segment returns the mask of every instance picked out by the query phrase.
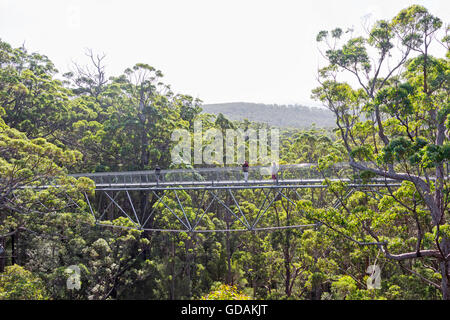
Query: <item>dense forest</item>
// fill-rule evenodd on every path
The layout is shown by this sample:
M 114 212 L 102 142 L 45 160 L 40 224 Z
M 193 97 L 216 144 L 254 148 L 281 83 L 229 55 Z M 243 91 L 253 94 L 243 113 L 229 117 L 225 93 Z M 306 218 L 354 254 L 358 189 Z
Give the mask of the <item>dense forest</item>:
M 314 126 L 321 128 L 331 128 L 335 127 L 335 118 L 333 114 L 329 109 L 314 107 L 312 108 L 300 105 L 275 105 L 252 103 L 237 102 L 233 103 L 228 103 L 206 104 L 201 105 L 203 112 L 217 115 L 221 113 L 231 120 L 242 121 L 246 119 L 253 122 L 267 123 L 272 126 L 308 129 Z
M 114 228 L 96 226 L 84 193 L 95 199 L 94 182 L 86 178 L 74 178 L 70 173 L 151 170 L 157 165 L 164 169 L 192 168 L 193 164 L 176 165 L 171 162 L 172 132 L 181 128 L 193 133 L 195 121 L 202 121 L 203 129 L 270 128 L 270 124 L 248 120 L 232 120 L 223 115 L 202 112 L 201 101 L 173 91 L 163 80 L 163 73 L 147 64 L 137 63 L 118 75 L 108 75 L 103 56 L 89 50 L 90 65 L 74 65 L 72 71 L 61 75 L 46 55 L 0 42 L 0 299 L 305 299 L 329 300 L 352 299 L 450 299 L 450 225 L 448 163 L 450 159 L 449 44 L 448 26 L 423 7 L 415 5 L 404 9 L 391 19 L 376 21 L 363 36 L 337 29 L 318 33 L 317 41 L 326 65 L 319 72 L 319 80 L 311 95 L 326 106 L 335 121 L 332 128 L 295 128 L 304 112 L 287 122 L 269 123 L 290 126 L 280 131 L 280 164 L 315 163 L 319 172 L 325 172 L 336 163 L 347 162 L 353 169 L 352 179 L 366 182 L 373 178 L 395 180 L 399 186 L 379 188 L 376 193 L 363 188 L 349 192 L 349 181 L 324 179 L 325 188 L 297 190 L 303 199 L 293 205 L 281 197 L 276 199 L 261 224 L 269 226 L 315 224 L 314 228 L 245 232 L 180 233 L 147 232 L 133 228 L 131 221 L 116 210 L 107 213 Z M 153 209 L 162 213 L 148 223 L 171 226 L 175 223 L 152 195 L 136 192 L 138 214 Z M 235 193 L 241 208 L 229 203 L 231 210 L 242 210 L 250 217 L 257 217 L 262 195 L 250 189 Z M 80 288 L 69 290 L 67 284 L 70 277 L 69 266 L 76 266 L 80 272 Z M 380 267 L 380 287 L 368 287 L 374 264 Z M 191 215 L 197 199 L 182 193 L 187 215 Z M 204 217 L 211 228 L 220 229 L 225 222 L 208 214 Z M 444 46 L 446 53 L 442 56 L 431 56 L 430 45 Z M 356 80 L 352 85 L 341 80 L 342 73 Z M 166 199 L 175 209 L 177 199 Z M 116 198 L 119 204 L 128 200 Z

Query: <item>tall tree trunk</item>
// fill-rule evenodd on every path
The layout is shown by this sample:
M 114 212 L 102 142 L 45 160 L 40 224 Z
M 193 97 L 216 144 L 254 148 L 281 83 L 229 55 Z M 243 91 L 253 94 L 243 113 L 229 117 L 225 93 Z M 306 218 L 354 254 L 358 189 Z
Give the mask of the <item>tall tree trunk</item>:
M 445 300 L 450 300 L 450 281 L 449 277 L 450 273 L 450 264 L 448 259 L 446 260 L 442 259 L 440 262 L 440 271 L 442 279 L 441 282 L 441 286 L 442 298 Z M 444 255 L 448 257 L 450 254 L 450 240 L 446 237 L 441 241 L 440 246 L 441 250 Z
M 285 292 L 288 298 L 291 296 L 291 266 L 291 256 L 289 250 L 290 252 L 290 231 L 286 229 L 286 232 L 284 254 L 285 277 Z M 287 225 L 289 225 L 289 214 L 286 226 Z
M 171 291 L 170 289 L 171 294 L 170 298 L 171 300 L 175 300 L 175 246 L 174 244 L 175 240 L 173 239 L 171 239 L 171 256 L 172 260 L 171 265 L 171 276 L 172 274 L 171 283 Z
M 4 272 L 5 265 L 5 261 L 6 251 L 4 238 L 0 238 L 0 248 L 4 249 L 2 250 L 4 251 L 0 253 L 0 272 Z
M 233 285 L 232 269 L 231 258 L 232 253 L 231 246 L 231 239 L 230 232 L 225 232 L 226 251 L 227 259 L 227 270 L 226 283 L 230 285 Z M 229 218 L 231 218 L 229 213 L 224 209 L 224 215 L 223 215 L 226 225 L 227 231 L 230 227 L 230 222 Z M 227 195 L 225 198 L 225 203 L 227 203 L 228 197 Z
M 231 246 L 230 233 L 228 232 L 226 232 L 226 244 L 227 264 L 227 274 L 226 283 L 232 285 L 233 285 L 232 273 L 231 258 Z M 230 226 L 228 219 L 226 219 L 226 223 L 227 229 L 231 227 Z
M 11 263 L 13 266 L 16 262 L 16 250 L 15 243 L 16 235 L 14 234 L 12 235 L 11 236 Z
M 443 300 L 450 300 L 450 283 L 448 277 L 449 270 L 449 266 L 448 262 L 444 261 L 440 261 L 440 270 L 442 278 L 441 283 L 441 288 L 442 296 Z
M 284 263 L 285 269 L 285 292 L 288 298 L 291 294 L 290 290 L 291 276 L 289 254 L 287 254 L 285 253 Z
M 188 288 L 188 297 L 191 298 L 192 292 L 192 288 L 191 269 L 191 260 L 192 256 L 189 250 L 194 247 L 193 246 L 192 239 L 188 239 L 186 243 L 187 246 L 186 247 L 187 268 L 186 272 L 187 274 Z

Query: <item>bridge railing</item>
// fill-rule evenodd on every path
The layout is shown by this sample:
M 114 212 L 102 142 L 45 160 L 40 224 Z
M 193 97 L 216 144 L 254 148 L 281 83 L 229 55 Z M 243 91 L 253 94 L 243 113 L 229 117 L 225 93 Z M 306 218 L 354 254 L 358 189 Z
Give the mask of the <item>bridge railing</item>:
M 87 177 L 91 179 L 98 185 L 137 184 L 147 184 L 151 185 L 159 183 L 186 183 L 190 182 L 194 183 L 235 182 L 242 182 L 244 178 L 242 167 L 214 167 L 210 168 L 203 168 L 183 169 L 161 170 L 158 175 L 155 170 L 139 171 L 95 173 L 72 174 L 75 177 Z M 320 173 L 317 169 L 315 164 L 308 163 L 280 165 L 278 172 L 278 180 L 302 180 L 321 179 L 325 176 L 328 178 L 335 178 L 345 175 L 344 171 L 351 171 L 350 167 L 345 164 L 340 164 L 331 168 L 326 172 Z M 271 171 L 270 166 L 250 166 L 249 171 L 248 181 L 256 181 L 271 180 Z

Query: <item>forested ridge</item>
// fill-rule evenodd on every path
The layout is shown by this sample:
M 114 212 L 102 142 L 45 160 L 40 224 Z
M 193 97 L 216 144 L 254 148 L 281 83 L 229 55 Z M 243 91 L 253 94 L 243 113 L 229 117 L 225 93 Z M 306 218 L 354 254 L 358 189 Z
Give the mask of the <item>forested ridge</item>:
M 335 127 L 335 118 L 332 112 L 328 109 L 316 107 L 310 107 L 299 105 L 280 105 L 253 103 L 236 102 L 228 103 L 204 104 L 201 106 L 204 112 L 208 113 L 217 114 L 221 113 L 231 120 L 243 121 L 245 119 L 255 122 L 266 123 L 272 126 L 308 129 L 314 126 L 321 128 L 331 128 Z
M 280 132 L 280 164 L 314 163 L 321 173 L 337 163 L 346 162 L 354 169 L 351 179 L 364 182 L 372 178 L 396 180 L 400 186 L 380 188 L 375 192 L 365 189 L 349 191 L 349 182 L 324 179 L 325 188 L 297 190 L 303 199 L 293 204 L 281 197 L 276 199 L 261 222 L 263 227 L 316 224 L 313 228 L 232 233 L 147 232 L 133 228 L 133 222 L 116 210 L 107 211 L 107 216 L 116 228 L 95 225 L 84 192 L 95 199 L 94 182 L 86 178 L 73 178 L 69 173 L 151 170 L 157 165 L 164 169 L 193 168 L 193 164 L 174 165 L 171 160 L 172 131 L 183 128 L 193 135 L 195 121 L 202 121 L 202 129 L 270 129 L 270 124 L 243 120 L 232 120 L 220 113 L 216 115 L 203 112 L 200 100 L 174 91 L 164 80 L 162 72 L 145 63 L 134 64 L 119 75 L 109 75 L 103 56 L 89 50 L 90 65 L 73 65 L 73 71 L 61 74 L 45 54 L 30 52 L 24 47 L 16 48 L 0 40 L 0 299 L 296 299 L 300 300 L 381 299 L 450 299 L 450 225 L 448 163 L 450 159 L 449 46 L 448 24 L 417 5 L 404 9 L 396 15 L 376 22 L 362 36 L 339 28 L 318 33 L 317 41 L 326 65 L 320 69 L 317 86 L 311 94 L 333 114 L 334 128 L 283 128 Z M 159 211 L 149 224 L 173 226 L 175 222 L 156 198 L 146 193 L 135 192 L 137 212 Z M 228 204 L 232 210 L 241 210 L 250 217 L 257 217 L 264 196 L 250 188 L 235 194 L 241 207 Z M 180 191 L 187 217 L 193 216 L 198 199 Z M 80 269 L 80 289 L 68 289 L 69 265 Z M 206 213 L 205 222 L 213 229 L 222 229 L 227 222 Z M 373 264 L 380 267 L 380 288 L 369 288 Z M 446 52 L 443 56 L 430 55 L 430 45 L 442 46 Z M 355 79 L 354 86 L 341 80 L 340 73 Z M 39 188 L 50 181 L 59 187 Z M 176 207 L 176 200 L 166 196 L 167 203 Z

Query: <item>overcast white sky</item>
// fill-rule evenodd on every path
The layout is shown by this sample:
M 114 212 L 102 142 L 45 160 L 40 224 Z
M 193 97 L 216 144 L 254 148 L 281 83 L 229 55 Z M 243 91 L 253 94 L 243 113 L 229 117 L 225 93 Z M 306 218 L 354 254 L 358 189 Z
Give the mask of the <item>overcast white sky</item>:
M 102 0 L 38 0 L 0 0 L 0 38 L 16 47 L 23 43 L 31 51 L 37 51 L 48 56 L 61 72 L 68 71 L 72 61 L 85 63 L 84 48 L 92 48 L 95 52 L 106 53 L 107 75 L 118 75 L 126 68 L 138 62 L 147 63 L 162 71 L 165 76 L 165 82 L 170 84 L 175 92 L 190 94 L 208 103 L 241 101 L 271 103 L 309 103 L 311 90 L 317 85 L 315 78 L 320 59 L 316 46 L 315 38 L 318 31 L 338 27 L 359 27 L 364 16 L 371 14 L 372 19 L 390 18 L 404 8 L 416 3 L 423 5 L 445 22 L 450 22 L 450 1 L 442 0 L 411 1 L 407 0 L 342 0 L 338 1 L 324 0 L 291 1 L 287 0 L 171 0 L 126 1 Z

